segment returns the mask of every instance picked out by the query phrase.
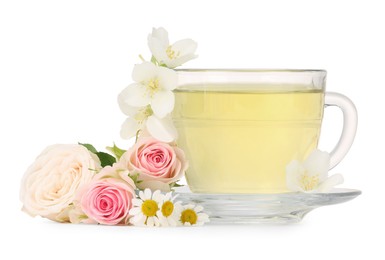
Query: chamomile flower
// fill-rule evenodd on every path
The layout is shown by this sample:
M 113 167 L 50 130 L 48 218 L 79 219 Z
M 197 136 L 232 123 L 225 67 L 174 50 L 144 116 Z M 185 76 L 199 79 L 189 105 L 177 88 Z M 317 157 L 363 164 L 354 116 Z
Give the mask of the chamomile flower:
M 159 206 L 159 211 L 157 212 L 157 216 L 160 222 L 161 226 L 177 226 L 179 221 L 180 216 L 183 209 L 183 207 L 180 202 L 174 202 L 176 196 L 172 197 L 172 192 L 169 192 L 164 195 L 161 203 Z
M 159 190 L 157 190 L 152 193 L 150 189 L 146 189 L 139 192 L 139 198 L 135 199 L 132 199 L 133 208 L 128 213 L 132 216 L 129 221 L 129 222 L 135 226 L 146 226 L 151 227 L 156 226 L 160 226 L 160 222 L 157 216 L 157 213 L 159 209 L 159 205 L 162 201 L 163 196 Z
M 200 226 L 204 224 L 205 223 L 209 222 L 209 218 L 207 214 L 203 213 L 203 207 L 198 205 L 189 204 L 184 206 L 180 216 L 180 221 L 182 225 L 189 226 Z

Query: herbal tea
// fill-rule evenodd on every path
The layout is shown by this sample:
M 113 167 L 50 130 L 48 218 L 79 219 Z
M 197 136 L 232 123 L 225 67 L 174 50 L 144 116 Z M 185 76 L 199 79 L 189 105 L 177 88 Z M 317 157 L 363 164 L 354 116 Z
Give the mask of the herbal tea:
M 301 160 L 317 147 L 320 131 L 324 102 L 324 94 L 321 90 L 309 89 L 305 86 L 237 85 L 209 86 L 189 86 L 175 91 L 176 101 L 173 116 L 179 134 L 178 143 L 185 152 L 190 165 L 185 177 L 192 192 L 211 193 L 261 193 L 286 192 L 285 169 L 286 165 L 295 158 Z

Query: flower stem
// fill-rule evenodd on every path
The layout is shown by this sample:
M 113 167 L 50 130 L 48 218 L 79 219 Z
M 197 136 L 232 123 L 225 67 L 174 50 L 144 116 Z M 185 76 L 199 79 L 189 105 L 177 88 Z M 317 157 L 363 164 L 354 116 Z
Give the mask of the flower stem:
M 140 129 L 136 132 L 136 136 L 135 143 L 137 143 L 139 136 L 139 135 L 141 131 Z
M 141 54 L 140 53 L 139 57 L 143 63 L 144 61 L 145 63 L 145 60 Z

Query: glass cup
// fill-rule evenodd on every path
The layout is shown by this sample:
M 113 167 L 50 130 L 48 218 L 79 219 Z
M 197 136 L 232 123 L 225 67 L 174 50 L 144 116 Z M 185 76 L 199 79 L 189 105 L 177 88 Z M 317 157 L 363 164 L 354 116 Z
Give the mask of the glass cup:
M 175 92 L 175 104 L 173 119 L 179 133 L 178 144 L 185 152 L 190 164 L 186 177 L 190 191 L 200 193 L 277 193 L 286 192 L 285 166 L 293 160 L 303 160 L 317 147 L 319 139 L 324 107 L 331 106 L 338 106 L 343 111 L 344 125 L 339 142 L 331 153 L 331 168 L 337 165 L 347 153 L 353 142 L 357 125 L 357 114 L 354 104 L 346 97 L 337 93 L 325 92 L 326 71 L 321 70 L 177 70 L 178 78 L 178 86 Z

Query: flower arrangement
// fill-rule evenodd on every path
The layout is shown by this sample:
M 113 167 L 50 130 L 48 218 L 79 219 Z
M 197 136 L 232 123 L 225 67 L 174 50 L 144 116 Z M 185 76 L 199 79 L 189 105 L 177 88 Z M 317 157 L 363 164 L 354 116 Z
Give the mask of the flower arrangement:
M 47 147 L 27 170 L 22 180 L 20 195 L 24 211 L 32 216 L 40 216 L 57 222 L 88 223 L 109 225 L 160 226 L 187 226 L 202 225 L 210 221 L 202 206 L 191 204 L 183 205 L 173 194 L 173 188 L 179 186 L 178 182 L 184 175 L 188 167 L 188 162 L 184 153 L 176 144 L 177 132 L 170 117 L 174 107 L 175 99 L 173 91 L 177 85 L 177 75 L 174 68 L 196 57 L 195 52 L 198 44 L 190 39 L 181 40 L 170 45 L 167 31 L 163 28 L 154 29 L 148 37 L 148 45 L 153 57 L 148 62 L 140 55 L 142 63 L 134 66 L 132 77 L 134 81 L 118 95 L 118 103 L 121 110 L 127 117 L 121 128 L 121 135 L 123 139 L 135 138 L 135 144 L 126 150 L 120 148 L 115 145 L 106 148 L 110 153 L 100 152 L 91 144 L 58 144 Z M 315 149 L 304 162 L 294 160 L 286 166 L 286 181 L 288 190 L 296 192 L 327 192 L 334 186 L 343 182 L 342 176 L 337 174 L 328 178 L 330 155 Z
M 37 215 L 59 222 L 84 223 L 95 223 L 107 225 L 161 226 L 202 225 L 209 221 L 208 215 L 203 212 L 203 207 L 191 204 L 183 205 L 173 196 L 172 188 L 178 186 L 177 182 L 183 177 L 188 165 L 184 152 L 176 144 L 177 132 L 172 122 L 170 114 L 174 107 L 174 95 L 172 91 L 177 85 L 177 76 L 174 68 L 196 57 L 195 52 L 198 45 L 191 39 L 180 40 L 170 46 L 167 32 L 164 28 L 154 29 L 148 37 L 148 45 L 152 53 L 151 61 L 145 61 L 141 55 L 142 63 L 134 66 L 132 77 L 135 82 L 123 90 L 118 97 L 118 103 L 122 112 L 128 117 L 122 125 L 121 136 L 127 138 L 136 137 L 136 142 L 131 148 L 124 150 L 115 145 L 107 148 L 110 153 L 97 151 L 91 144 L 58 144 L 47 147 L 27 170 L 22 181 L 20 195 L 24 211 L 33 216 Z

